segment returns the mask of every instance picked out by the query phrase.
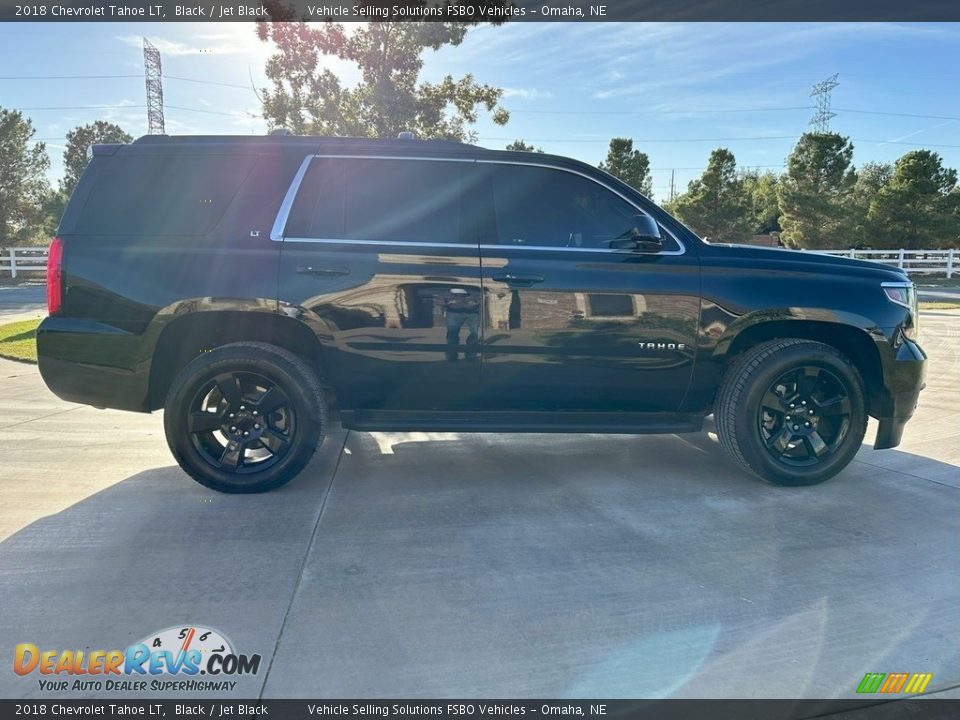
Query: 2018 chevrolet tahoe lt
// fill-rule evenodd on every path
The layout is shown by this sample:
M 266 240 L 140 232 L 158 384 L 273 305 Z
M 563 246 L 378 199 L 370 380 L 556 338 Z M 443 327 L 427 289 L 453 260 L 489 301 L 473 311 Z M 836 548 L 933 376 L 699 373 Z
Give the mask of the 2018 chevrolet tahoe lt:
M 147 137 L 130 144 L 99 145 L 71 198 L 49 252 L 48 315 L 37 332 L 39 367 L 45 382 L 61 399 L 146 413 L 163 407 L 166 438 L 180 466 L 201 484 L 226 492 L 258 492 L 281 486 L 302 470 L 324 437 L 334 409 L 343 428 L 401 431 L 672 433 L 700 431 L 704 417 L 714 413 L 720 443 L 736 464 L 775 484 L 808 486 L 840 472 L 859 450 L 869 415 L 880 420 L 875 449 L 896 447 L 924 382 L 925 355 L 918 345 L 915 287 L 901 271 L 877 264 L 809 253 L 707 243 L 632 188 L 586 163 L 551 155 L 493 151 L 454 142 L 300 137 Z

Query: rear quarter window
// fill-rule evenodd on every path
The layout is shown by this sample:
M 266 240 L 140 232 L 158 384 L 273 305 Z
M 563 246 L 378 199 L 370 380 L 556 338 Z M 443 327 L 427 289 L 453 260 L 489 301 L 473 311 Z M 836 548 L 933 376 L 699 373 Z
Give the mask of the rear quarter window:
M 254 156 L 194 155 L 150 155 L 142 156 L 115 157 L 102 166 L 81 213 L 74 231 L 78 234 L 114 235 L 199 236 L 206 235 L 215 227 L 249 173 L 254 161 Z

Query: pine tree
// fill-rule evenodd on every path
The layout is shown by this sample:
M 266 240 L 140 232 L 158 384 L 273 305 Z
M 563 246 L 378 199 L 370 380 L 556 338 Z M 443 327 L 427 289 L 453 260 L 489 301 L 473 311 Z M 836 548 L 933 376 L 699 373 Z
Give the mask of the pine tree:
M 648 198 L 652 198 L 652 181 L 649 164 L 649 157 L 644 153 L 633 149 L 633 140 L 626 138 L 613 138 L 610 142 L 608 151 L 605 161 L 599 164 L 599 168 L 620 179 Z
M 855 234 L 850 224 L 848 211 L 851 193 L 856 181 L 856 173 L 851 164 L 853 147 L 849 139 L 834 133 L 806 133 L 800 139 L 788 158 L 787 171 L 781 178 L 777 189 L 781 214 L 782 240 L 792 247 L 815 248 L 848 248 L 855 243 Z
M 703 237 L 715 242 L 741 242 L 747 240 L 753 233 L 752 205 L 744 187 L 743 179 L 737 173 L 735 156 L 726 148 L 718 148 L 711 153 L 707 167 L 700 178 L 689 183 L 687 192 L 677 198 L 672 205 L 672 211 L 685 223 Z

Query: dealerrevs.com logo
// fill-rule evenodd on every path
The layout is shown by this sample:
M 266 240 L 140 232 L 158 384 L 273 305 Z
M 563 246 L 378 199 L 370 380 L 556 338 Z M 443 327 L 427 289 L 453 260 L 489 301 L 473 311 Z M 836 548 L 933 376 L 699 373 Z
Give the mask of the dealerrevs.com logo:
M 175 626 L 153 633 L 124 649 L 94 650 L 46 649 L 32 643 L 17 644 L 14 653 L 14 672 L 21 676 L 40 675 L 37 680 L 41 691 L 224 691 L 232 690 L 237 682 L 229 677 L 257 674 L 262 659 L 259 654 L 246 655 L 235 652 L 232 644 L 220 631 L 198 626 Z

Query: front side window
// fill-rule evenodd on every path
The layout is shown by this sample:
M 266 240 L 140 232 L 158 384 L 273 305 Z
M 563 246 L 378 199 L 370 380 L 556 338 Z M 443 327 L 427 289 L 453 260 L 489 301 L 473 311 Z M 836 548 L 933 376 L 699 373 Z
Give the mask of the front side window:
M 640 213 L 635 207 L 616 194 L 590 179 L 565 171 L 542 167 L 502 164 L 491 165 L 492 184 L 496 219 L 497 242 L 501 245 L 608 249 L 614 240 L 631 237 L 634 225 L 633 218 Z

